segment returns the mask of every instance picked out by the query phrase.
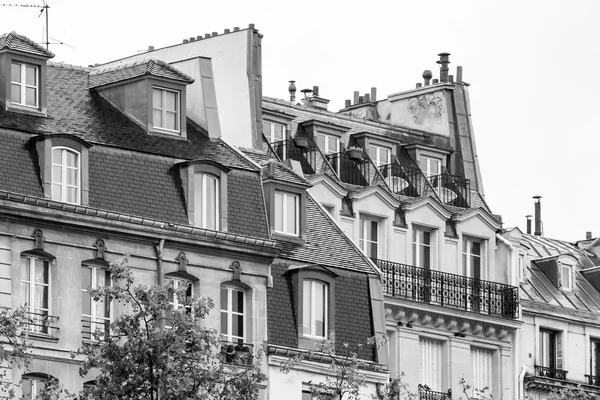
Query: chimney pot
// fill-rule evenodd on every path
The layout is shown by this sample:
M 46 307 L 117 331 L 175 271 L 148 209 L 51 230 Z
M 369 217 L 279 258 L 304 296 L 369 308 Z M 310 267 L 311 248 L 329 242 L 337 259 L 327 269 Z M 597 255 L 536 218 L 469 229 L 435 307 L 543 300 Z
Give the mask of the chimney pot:
M 150 51 L 148 52 L 153 51 L 154 51 L 155 47 L 154 49 L 154 46 L 148 46 L 148 50 L 146 51 Z
M 196 38 L 197 42 L 198 41 L 203 39 L 203 36 L 202 35 L 198 35 Z
M 437 79 L 433 79 L 432 82 L 432 84 L 436 84 L 440 81 Z
M 371 93 L 370 97 L 372 102 L 376 102 L 376 91 L 377 91 L 376 87 L 371 87 Z
M 424 70 L 422 76 L 424 79 L 424 86 L 426 86 L 430 85 L 430 81 L 433 75 L 431 70 Z
M 587 231 L 586 234 L 586 239 L 592 239 L 592 233 L 591 231 Z
M 212 32 L 212 36 L 215 37 L 213 36 L 218 36 L 218 32 Z
M 191 42 L 196 40 L 195 37 L 190 37 L 189 40 Z
M 249 26 L 250 29 L 255 29 L 255 24 L 254 23 L 250 23 Z
M 449 69 L 448 64 L 450 63 L 449 59 L 450 53 L 447 53 L 443 52 L 438 54 L 440 58 L 438 62 L 436 63 L 440 65 L 440 81 L 443 82 L 448 82 L 448 73 Z
M 463 80 L 463 67 L 461 66 L 457 66 L 456 75 L 456 81 L 458 82 L 462 82 Z
M 354 91 L 353 98 L 354 96 L 354 104 L 359 104 L 359 93 L 358 91 Z
M 226 29 L 225 28 L 224 33 L 230 33 L 230 29 Z
M 421 88 L 422 87 L 422 83 L 418 82 L 416 84 L 416 88 Z
M 370 94 L 368 93 L 367 92 L 364 96 L 364 101 L 367 103 L 371 102 L 370 101 Z
M 290 80 L 289 82 L 290 84 L 288 88 L 288 90 L 290 94 L 290 102 L 295 102 L 296 85 L 294 80 Z
M 346 101 L 345 99 L 345 108 L 347 108 L 351 106 L 351 100 L 347 99 Z
M 532 216 L 530 215 L 526 215 L 526 228 L 527 226 L 526 232 L 527 234 L 531 234 L 531 220 Z
M 452 75 L 448 75 L 448 82 L 453 83 L 454 81 L 454 76 Z
M 239 31 L 241 29 L 238 27 L 234 27 L 233 31 L 234 29 L 234 33 L 235 32 Z
M 365 101 L 364 100 L 363 96 L 359 96 L 359 100 L 358 103 L 361 104 Z
M 210 33 L 205 33 L 205 37 L 204 35 L 205 38 L 210 38 L 211 37 Z
M 313 86 L 313 95 L 318 97 L 319 95 L 319 87 L 317 86 Z
M 534 220 L 535 226 L 535 228 L 534 235 L 539 236 L 541 236 L 543 232 L 542 231 L 541 210 L 541 200 L 542 196 L 537 195 L 532 198 L 536 200 L 535 205 L 534 214 L 535 222 Z
M 188 43 L 188 39 L 183 39 L 183 43 Z

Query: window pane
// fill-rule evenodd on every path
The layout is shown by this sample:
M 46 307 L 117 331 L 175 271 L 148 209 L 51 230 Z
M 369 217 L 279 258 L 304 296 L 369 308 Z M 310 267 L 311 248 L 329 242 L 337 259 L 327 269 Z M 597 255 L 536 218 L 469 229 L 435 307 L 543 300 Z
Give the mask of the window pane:
M 38 259 L 36 259 L 35 262 L 35 282 L 38 283 L 43 283 L 47 284 L 48 282 L 48 266 L 46 261 Z
M 21 291 L 23 295 L 22 300 L 23 298 L 23 304 L 31 305 L 30 302 L 30 294 L 31 296 L 30 288 L 30 284 L 28 283 L 22 283 L 21 286 Z
M 22 82 L 21 79 L 21 66 L 22 65 L 13 63 L 12 65 L 11 63 L 11 81 L 14 82 Z
M 165 117 L 165 123 L 164 128 L 173 130 L 177 130 L 177 114 L 172 112 L 166 112 Z
M 283 230 L 283 221 L 284 217 L 283 212 L 283 194 L 281 193 L 275 193 L 275 230 L 278 231 L 282 232 Z
M 242 291 L 231 289 L 232 299 L 232 311 L 235 312 L 243 313 L 244 306 L 243 302 L 244 303 L 243 299 L 244 295 Z
M 369 224 L 369 239 L 372 241 L 377 242 L 378 238 L 377 236 L 378 232 L 378 225 L 376 221 L 370 221 Z
M 76 186 L 78 183 L 78 172 L 76 168 L 67 168 L 66 171 L 67 185 Z
M 471 249 L 471 254 L 480 256 L 481 254 L 481 244 L 478 242 L 472 242 Z
M 223 335 L 227 335 L 228 333 L 228 323 L 227 319 L 228 315 L 226 312 L 221 312 L 221 334 Z
M 26 84 L 30 86 L 37 86 L 37 68 L 28 66 L 26 68 Z
M 48 286 L 36 285 L 35 284 L 34 307 L 36 310 L 36 312 L 40 312 L 37 310 L 42 309 L 47 310 L 48 308 Z
M 30 266 L 30 262 L 31 262 L 29 258 L 22 258 L 21 271 L 22 276 L 22 280 L 29 281 L 30 281 L 30 270 L 31 272 Z
M 92 282 L 92 269 L 87 267 L 82 267 L 81 270 L 81 288 L 83 289 L 87 289 L 91 288 Z
M 279 141 L 284 139 L 284 126 L 279 124 L 274 124 L 274 141 Z
M 82 292 L 82 314 L 87 315 L 91 315 L 91 303 L 92 301 L 91 296 L 89 292 Z
M 158 89 L 153 89 L 153 108 L 158 109 L 162 109 L 162 91 Z
M 11 84 L 11 101 L 15 103 L 21 103 L 21 86 L 16 84 Z
M 101 297 L 99 300 L 94 302 L 95 313 L 96 317 L 97 317 L 101 318 L 108 317 L 107 308 L 106 306 L 107 304 L 104 297 Z
M 266 137 L 269 142 L 271 142 L 271 124 L 268 122 L 267 121 L 263 121 L 263 133 Z
M 228 289 L 223 287 L 221 287 L 220 296 L 221 310 L 227 310 L 228 308 Z
M 325 285 L 319 282 L 314 282 L 315 288 L 315 297 L 314 301 L 315 315 L 314 317 L 315 321 L 315 335 L 325 337 L 324 331 L 325 319 L 325 292 L 326 288 Z
M 305 334 L 310 334 L 311 304 L 312 304 L 311 299 L 311 285 L 312 281 L 304 280 L 303 283 L 303 332 Z
M 77 188 L 67 188 L 66 193 L 66 197 L 65 201 L 67 202 L 74 203 L 78 203 L 78 193 Z
M 52 200 L 58 201 L 62 201 L 62 195 L 61 191 L 62 187 L 58 184 L 53 184 L 52 187 Z
M 165 100 L 165 110 L 173 112 L 177 111 L 177 96 L 175 92 L 167 91 L 165 91 L 166 96 Z
M 204 194 L 204 203 L 206 207 L 205 214 L 207 219 L 204 224 L 207 229 L 217 229 L 217 211 L 217 179 L 209 175 L 205 175 L 206 186 L 206 191 Z
M 78 163 L 77 164 L 78 154 L 71 151 L 68 151 L 64 150 L 66 153 L 66 163 L 68 167 L 71 167 L 76 168 Z
M 162 127 L 162 112 L 161 110 L 153 109 L 153 125 L 158 127 Z
M 26 90 L 26 102 L 25 104 L 29 106 L 37 106 L 37 89 L 28 87 L 24 90 Z
M 33 393 L 32 394 L 33 388 L 33 381 L 28 379 L 24 379 L 22 383 L 22 393 L 25 398 L 31 398 Z
M 298 211 L 296 206 L 297 202 L 297 196 L 293 195 L 286 195 L 287 208 L 286 213 L 287 213 L 286 218 L 287 227 L 286 232 L 294 234 L 298 232 L 296 224 L 297 216 L 297 211 Z
M 58 183 L 58 184 L 62 183 L 62 168 L 59 166 L 54 165 L 53 168 L 53 176 L 52 178 L 54 183 Z
M 232 326 L 233 324 L 232 331 L 232 336 L 235 336 L 243 338 L 244 337 L 243 326 L 244 321 L 243 320 L 243 316 L 241 315 L 234 315 L 232 318 Z

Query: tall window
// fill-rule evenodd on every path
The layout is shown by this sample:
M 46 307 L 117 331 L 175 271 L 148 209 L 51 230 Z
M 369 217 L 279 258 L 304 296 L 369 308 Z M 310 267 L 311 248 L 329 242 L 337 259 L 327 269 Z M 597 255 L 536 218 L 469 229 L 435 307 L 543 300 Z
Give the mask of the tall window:
M 100 297 L 97 302 L 92 298 L 91 291 L 97 289 L 110 285 L 110 272 L 106 269 L 93 266 L 83 265 L 81 269 L 82 314 L 82 335 L 83 339 L 90 340 L 101 337 L 108 332 L 110 321 L 110 304 L 107 297 Z
M 428 178 L 432 176 L 439 175 L 441 174 L 441 166 L 442 164 L 440 159 L 429 157 L 421 156 L 420 159 L 419 165 L 422 170 Z
M 285 140 L 285 126 L 282 124 L 267 121 L 263 120 L 263 133 L 269 142 L 270 143 L 274 143 L 280 141 Z
M 76 204 L 80 204 L 80 156 L 78 152 L 68 148 L 58 147 L 54 147 L 52 151 L 52 200 Z
M 600 385 L 600 339 L 594 338 L 590 338 L 590 375 L 596 378 L 592 378 L 593 382 L 590 382 L 590 384 Z
M 228 342 L 233 342 L 244 343 L 245 339 L 245 294 L 242 289 L 228 286 L 221 286 L 220 298 L 221 306 L 221 339 Z
M 32 107 L 38 107 L 39 89 L 39 77 L 38 68 L 35 66 L 29 65 L 22 63 L 11 63 L 11 102 L 22 105 Z
M 391 153 L 390 149 L 378 146 L 371 145 L 373 146 L 369 146 L 368 151 L 370 157 L 375 164 L 378 168 L 384 165 L 387 165 L 391 163 Z
M 492 392 L 492 383 L 493 379 L 492 370 L 492 361 L 493 351 L 479 348 L 472 348 L 471 353 L 472 388 L 479 390 L 482 390 L 487 387 L 490 389 L 485 392 Z
M 555 369 L 553 368 L 557 368 L 557 337 L 561 334 L 552 330 L 540 329 L 539 354 L 539 358 L 538 362 L 540 366 Z
M 327 336 L 328 324 L 328 288 L 327 284 L 321 281 L 304 279 L 303 282 L 303 334 L 315 337 L 324 338 Z
M 50 312 L 50 307 L 49 303 L 50 295 L 50 282 L 49 261 L 33 257 L 25 257 L 21 259 L 23 263 L 21 270 L 21 291 L 23 295 L 23 301 L 25 309 L 30 315 L 32 322 L 29 326 L 29 330 L 40 333 L 48 334 L 48 319 Z
M 561 264 L 560 266 L 561 282 L 561 288 L 567 291 L 571 291 L 573 288 L 573 267 L 570 265 Z
M 420 338 L 419 343 L 420 350 L 419 367 L 419 383 L 427 386 L 434 391 L 441 391 L 442 352 L 442 342 L 439 341 Z
M 339 138 L 335 136 L 324 134 L 316 134 L 316 140 L 317 146 L 321 149 L 324 155 L 336 153 L 340 152 Z
M 173 310 L 179 310 L 185 307 L 186 302 L 193 297 L 193 286 L 191 282 L 185 279 L 173 279 L 167 278 L 165 281 L 167 285 L 174 288 L 176 292 L 174 293 L 172 298 L 168 301 Z
M 422 268 L 427 269 L 431 269 L 432 259 L 432 232 L 416 228 L 413 228 L 413 248 L 412 246 L 413 253 L 413 265 Z
M 206 229 L 219 230 L 219 221 L 220 217 L 219 202 L 219 178 L 211 174 L 205 173 L 197 173 L 193 176 L 195 180 L 194 185 L 196 192 L 194 198 L 194 206 L 195 226 Z
M 276 191 L 275 194 L 275 232 L 280 233 L 297 236 L 299 235 L 299 195 L 286 192 Z
M 22 378 L 21 391 L 22 389 L 22 395 L 21 399 L 37 399 L 37 396 L 41 394 L 43 390 L 53 378 L 49 376 L 44 377 L 40 376 L 42 374 L 25 374 Z
M 170 90 L 163 88 L 153 87 L 153 127 L 177 132 L 180 130 L 179 123 L 179 91 Z
M 468 238 L 463 238 L 463 264 L 465 273 L 470 277 L 478 280 L 482 278 L 481 273 L 483 265 L 484 258 L 482 257 L 484 245 L 481 241 L 476 240 Z
M 365 252 L 368 257 L 374 258 L 378 258 L 378 230 L 379 226 L 378 221 L 367 217 L 361 216 L 360 219 L 360 229 L 359 242 L 361 249 Z

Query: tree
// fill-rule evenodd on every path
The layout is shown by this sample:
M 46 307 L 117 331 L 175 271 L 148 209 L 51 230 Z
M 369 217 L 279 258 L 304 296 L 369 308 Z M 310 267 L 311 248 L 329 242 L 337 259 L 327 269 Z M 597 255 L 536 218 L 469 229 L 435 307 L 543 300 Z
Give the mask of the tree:
M 10 398 L 14 397 L 14 386 L 9 380 L 8 370 L 14 367 L 21 367 L 26 369 L 29 364 L 29 357 L 28 352 L 30 345 L 27 341 L 27 335 L 28 329 L 32 321 L 29 317 L 24 307 L 20 307 L 15 310 L 4 308 L 0 309 L 0 392 Z
M 135 286 L 132 272 L 123 261 L 110 267 L 113 286 L 92 290 L 92 296 L 95 301 L 106 301 L 120 303 L 131 311 L 116 318 L 110 325 L 110 330 L 96 335 L 96 340 L 83 346 L 77 353 L 84 356 L 80 372 L 82 376 L 97 373 L 94 387 L 81 394 L 81 398 L 123 399 L 128 400 L 212 399 L 253 399 L 257 397 L 258 385 L 266 379 L 260 368 L 260 354 L 256 354 L 257 362 L 253 363 L 243 356 L 229 355 L 227 361 L 221 353 L 220 338 L 215 329 L 201 328 L 198 324 L 214 306 L 212 300 L 204 298 L 185 298 L 186 288 Z M 177 295 L 183 303 L 183 308 L 173 311 L 170 301 Z

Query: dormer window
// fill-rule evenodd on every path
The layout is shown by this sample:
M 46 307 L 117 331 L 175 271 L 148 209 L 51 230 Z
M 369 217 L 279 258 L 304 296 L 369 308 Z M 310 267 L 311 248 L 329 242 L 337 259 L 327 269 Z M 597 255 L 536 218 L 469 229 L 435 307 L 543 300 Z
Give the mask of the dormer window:
M 208 173 L 197 173 L 194 175 L 196 192 L 196 196 L 194 196 L 195 206 L 195 220 L 194 225 L 202 228 L 214 230 L 219 230 L 219 203 L 219 177 Z
M 80 156 L 78 152 L 72 149 L 65 147 L 54 147 L 52 150 L 52 200 L 76 204 L 80 204 Z
M 288 235 L 299 236 L 299 225 L 300 213 L 299 209 L 300 195 L 277 190 L 275 193 L 275 232 Z
M 562 264 L 560 267 L 561 289 L 568 291 L 572 291 L 573 289 L 573 269 L 571 265 L 566 264 Z
M 280 141 L 285 140 L 285 136 L 286 128 L 284 124 L 273 122 L 267 121 L 263 121 L 263 133 L 267 139 L 271 144 Z
M 380 166 L 391 164 L 391 149 L 383 147 L 374 145 L 370 145 L 368 148 L 368 153 L 370 157 L 374 163 L 377 168 L 382 167 Z
M 153 126 L 156 128 L 176 132 L 180 132 L 179 125 L 179 91 L 171 90 L 159 87 L 153 87 Z
M 37 66 L 23 63 L 19 63 L 13 62 L 11 65 L 11 102 L 14 104 L 37 108 L 39 103 L 39 70 Z

